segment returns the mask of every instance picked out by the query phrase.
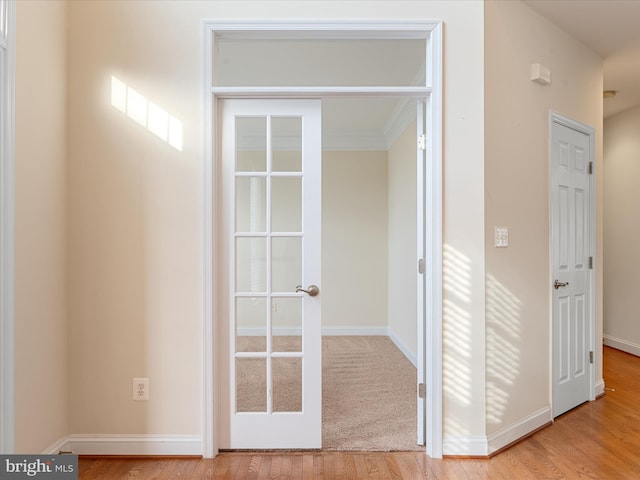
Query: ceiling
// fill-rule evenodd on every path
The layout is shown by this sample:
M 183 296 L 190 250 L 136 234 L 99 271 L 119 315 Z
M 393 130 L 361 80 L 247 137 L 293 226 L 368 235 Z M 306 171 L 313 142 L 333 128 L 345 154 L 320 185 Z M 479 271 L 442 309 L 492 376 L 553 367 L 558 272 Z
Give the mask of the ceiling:
M 640 0 L 522 0 L 530 7 L 602 56 L 604 60 L 604 90 L 618 90 L 616 97 L 604 100 L 604 118 L 640 104 Z

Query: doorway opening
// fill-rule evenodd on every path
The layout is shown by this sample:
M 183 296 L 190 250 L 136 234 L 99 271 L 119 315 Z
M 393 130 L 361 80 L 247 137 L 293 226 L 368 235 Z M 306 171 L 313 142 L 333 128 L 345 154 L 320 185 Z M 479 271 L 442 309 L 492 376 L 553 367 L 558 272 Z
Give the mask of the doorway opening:
M 222 353 L 214 359 L 213 344 L 220 346 L 219 338 L 224 338 L 224 323 L 228 317 L 220 308 L 226 300 L 212 288 L 214 278 L 224 283 L 214 245 L 218 240 L 213 234 L 218 231 L 216 220 L 224 208 L 224 199 L 219 196 L 220 180 L 215 159 L 220 158 L 220 139 L 217 135 L 217 98 L 323 98 L 323 116 L 331 110 L 333 101 L 345 111 L 344 105 L 357 99 L 364 105 L 364 97 L 369 98 L 368 107 L 354 110 L 367 116 L 366 109 L 385 98 L 404 99 L 416 106 L 416 98 L 425 98 L 421 108 L 429 133 L 424 137 L 417 135 L 414 126 L 412 159 L 415 165 L 417 142 L 423 142 L 423 161 L 417 163 L 413 180 L 417 192 L 412 202 L 422 214 L 412 218 L 416 231 L 413 241 L 418 255 L 412 259 L 415 284 L 415 313 L 412 318 L 417 346 L 400 348 L 405 357 L 414 351 L 418 383 L 414 380 L 412 388 L 414 395 L 425 390 L 415 385 L 422 382 L 429 394 L 416 399 L 417 407 L 414 431 L 417 423 L 418 443 L 426 443 L 427 453 L 434 457 L 441 457 L 441 313 L 441 150 L 440 146 L 441 84 L 440 62 L 441 42 L 440 23 L 389 24 L 331 25 L 320 26 L 316 23 L 307 26 L 280 24 L 276 27 L 263 24 L 253 25 L 253 31 L 244 24 L 241 33 L 234 24 L 206 24 L 205 61 L 208 71 L 205 87 L 208 99 L 207 118 L 211 119 L 206 134 L 209 154 L 205 160 L 205 246 L 211 261 L 205 262 L 205 332 L 211 332 L 211 348 L 205 344 L 205 396 L 204 435 L 205 455 L 211 456 L 219 446 L 225 448 L 225 417 L 223 405 L 228 391 L 228 353 L 223 347 L 217 350 Z M 230 81 L 223 69 L 215 70 L 216 60 L 233 64 L 237 58 L 248 58 L 238 54 L 237 48 L 256 47 L 255 39 L 277 46 L 278 55 L 269 57 L 264 52 L 258 55 L 272 65 L 290 59 L 308 58 L 309 55 L 282 55 L 282 48 L 300 48 L 307 53 L 319 44 L 343 47 L 345 37 L 357 42 L 348 44 L 349 48 L 371 48 L 378 53 L 392 40 L 422 45 L 422 70 L 414 64 L 410 81 L 404 70 L 404 80 L 392 79 L 381 85 L 362 85 L 363 80 L 344 77 L 338 83 L 335 79 L 323 83 L 318 75 L 307 77 L 298 70 L 292 71 L 291 66 L 281 65 L 268 71 L 288 72 L 286 81 L 271 78 L 255 81 L 259 76 L 247 76 L 241 81 Z M 348 144 L 349 140 L 338 123 L 344 117 L 336 116 L 330 126 L 323 126 L 323 143 L 333 136 L 338 148 L 323 151 L 323 160 L 342 156 L 342 161 L 334 162 L 338 170 L 374 154 L 365 152 L 377 152 L 382 157 L 380 146 L 368 150 Z M 324 333 L 376 333 L 372 337 L 389 335 L 389 319 L 385 324 L 364 313 L 348 315 L 349 305 L 338 308 L 348 320 L 339 322 L 336 316 L 323 317 Z M 339 181 L 348 181 L 350 185 L 342 190 L 356 206 L 365 196 L 358 194 L 357 181 L 365 179 L 374 168 L 359 166 L 355 175 L 338 175 Z M 359 296 L 348 289 L 335 298 L 343 302 L 351 298 L 362 306 L 380 298 L 373 288 Z M 384 267 L 388 275 L 383 282 L 387 299 L 389 280 L 389 252 L 395 255 L 400 249 L 388 247 L 392 230 L 388 224 L 384 233 L 387 249 Z M 350 236 L 359 237 L 357 252 L 380 238 L 361 228 Z M 392 165 L 387 158 L 380 169 L 388 176 Z M 407 332 L 394 332 L 396 344 L 402 345 L 401 337 Z M 369 68 L 379 68 L 381 63 L 375 55 Z M 371 130 L 359 132 L 360 136 L 373 140 Z M 358 268 L 359 277 L 369 279 L 366 269 Z M 385 203 L 384 213 L 389 211 L 389 198 L 376 200 Z M 354 291 L 368 283 L 362 281 L 350 286 Z M 348 229 L 343 230 L 337 238 L 345 241 Z M 328 292 L 322 292 L 331 297 L 331 285 L 324 280 Z M 350 73 L 349 64 L 337 71 Z M 331 249 L 334 259 L 339 256 L 339 249 Z M 402 219 L 405 215 L 392 215 L 393 220 Z M 381 309 L 388 315 L 389 302 Z M 232 39 L 229 45 L 223 46 L 225 39 Z M 379 262 L 363 261 L 371 265 L 379 264 Z M 353 261 L 353 255 L 347 255 L 347 260 Z M 367 78 L 383 78 L 379 74 Z M 321 239 L 327 243 L 324 231 Z M 377 223 L 373 217 L 368 221 Z
M 336 98 L 323 100 L 322 243 L 322 272 L 324 296 L 322 302 L 323 350 L 323 448 L 335 450 L 421 450 L 416 434 L 417 410 L 416 384 L 417 372 L 417 240 L 417 100 L 388 98 Z M 346 116 L 342 112 L 356 112 Z

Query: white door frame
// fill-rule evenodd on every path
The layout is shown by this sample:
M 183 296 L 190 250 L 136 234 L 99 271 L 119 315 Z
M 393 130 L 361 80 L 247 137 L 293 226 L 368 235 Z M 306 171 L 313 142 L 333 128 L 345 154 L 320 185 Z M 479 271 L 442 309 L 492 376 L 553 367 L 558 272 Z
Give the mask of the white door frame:
M 0 88 L 0 164 L 0 454 L 12 454 L 15 448 L 15 403 L 14 320 L 14 246 L 15 224 L 14 220 L 15 162 L 14 154 L 15 134 L 14 96 L 15 62 L 15 13 L 16 5 L 14 1 L 0 0 Z
M 210 458 L 217 454 L 218 400 L 223 393 L 217 391 L 216 380 L 219 376 L 219 366 L 214 352 L 218 336 L 218 307 L 220 300 L 216 285 L 221 280 L 217 257 L 218 247 L 218 219 L 221 212 L 218 194 L 220 141 L 218 134 L 216 103 L 218 98 L 278 98 L 346 96 L 394 96 L 427 98 L 426 120 L 429 134 L 426 140 L 427 163 L 423 185 L 426 199 L 425 226 L 425 315 L 424 329 L 425 349 L 423 361 L 426 366 L 425 379 L 427 392 L 426 419 L 426 453 L 433 458 L 442 457 L 442 22 L 336 22 L 332 23 L 312 22 L 247 22 L 204 20 L 203 25 L 203 99 L 204 103 L 203 210 L 203 366 L 202 433 L 203 455 Z M 379 38 L 425 38 L 427 46 L 426 85 L 413 87 L 213 87 L 214 44 L 216 33 L 257 32 L 264 36 L 303 33 L 312 38 L 336 38 L 336 33 L 351 38 L 371 38 L 372 34 Z
M 590 307 L 588 326 L 589 350 L 594 353 L 594 361 L 589 366 L 589 401 L 595 400 L 597 396 L 596 387 L 596 366 L 600 353 L 596 346 L 596 264 L 596 202 L 595 179 L 597 172 L 595 157 L 595 128 L 553 111 L 549 115 L 549 221 L 549 243 L 550 247 L 549 254 L 549 287 L 550 309 L 549 363 L 550 367 L 549 380 L 549 404 L 553 406 L 553 350 L 554 346 L 553 329 L 553 296 L 552 287 L 554 279 L 553 264 L 553 244 L 551 236 L 552 230 L 552 211 L 556 207 L 552 193 L 553 177 L 554 173 L 553 166 L 553 152 L 552 137 L 554 124 L 559 124 L 589 136 L 590 154 L 589 161 L 592 165 L 592 173 L 589 180 L 590 198 L 589 210 L 590 222 L 589 231 L 590 255 L 593 259 L 593 266 L 589 274 Z

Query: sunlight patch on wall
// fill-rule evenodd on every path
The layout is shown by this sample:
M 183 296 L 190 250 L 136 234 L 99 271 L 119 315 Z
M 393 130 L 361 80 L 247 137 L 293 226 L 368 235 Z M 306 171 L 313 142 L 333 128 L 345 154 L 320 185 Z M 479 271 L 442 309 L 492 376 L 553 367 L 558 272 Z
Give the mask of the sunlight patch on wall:
M 521 301 L 503 284 L 490 274 L 486 277 L 486 320 L 487 328 L 486 332 L 487 378 L 487 422 L 500 425 L 505 412 L 509 404 L 509 392 L 517 381 L 521 380 L 521 317 Z
M 141 126 L 145 128 L 177 150 L 182 152 L 183 146 L 183 126 L 182 122 L 154 103 L 149 100 L 143 95 L 114 76 L 111 76 L 111 102 L 112 106 L 126 115 Z
M 466 409 L 473 403 L 472 386 L 473 382 L 471 364 L 472 360 L 470 347 L 472 343 L 472 332 L 471 315 L 468 309 L 468 305 L 471 300 L 472 282 L 472 268 L 470 258 L 450 245 L 446 244 L 443 250 L 443 289 L 445 293 L 443 305 L 443 388 L 446 398 L 445 402 L 455 404 Z M 469 434 L 468 426 L 447 420 L 445 427 L 447 436 L 459 436 L 463 437 Z

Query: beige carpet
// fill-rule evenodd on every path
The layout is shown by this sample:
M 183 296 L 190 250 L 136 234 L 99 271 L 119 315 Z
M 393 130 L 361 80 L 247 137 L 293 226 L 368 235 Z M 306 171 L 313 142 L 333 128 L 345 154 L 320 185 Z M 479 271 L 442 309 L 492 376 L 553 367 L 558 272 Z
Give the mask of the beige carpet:
M 416 443 L 416 369 L 398 349 L 388 337 L 374 336 L 323 336 L 323 448 L 327 450 L 354 450 L 373 451 L 418 450 Z
M 388 337 L 374 336 L 323 336 L 323 437 L 322 441 L 324 450 L 359 451 L 380 451 L 421 450 L 416 444 L 416 370 Z M 250 360 L 237 367 L 238 405 L 240 411 L 265 411 L 266 405 L 264 376 L 265 360 Z M 294 360 L 278 367 L 278 374 L 273 370 L 274 411 L 299 411 L 301 407 L 300 388 L 301 363 Z M 239 338 L 239 349 L 246 351 L 263 350 L 259 339 L 254 337 Z M 277 337 L 284 351 L 289 349 L 285 346 L 291 337 Z

